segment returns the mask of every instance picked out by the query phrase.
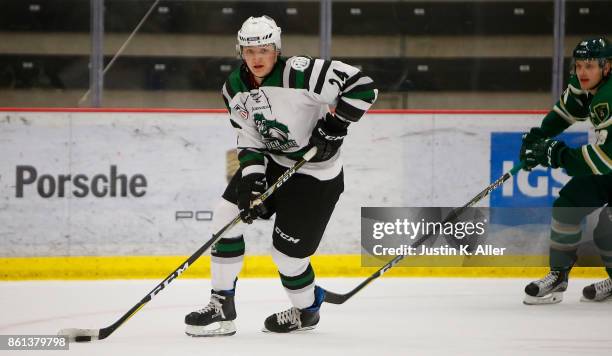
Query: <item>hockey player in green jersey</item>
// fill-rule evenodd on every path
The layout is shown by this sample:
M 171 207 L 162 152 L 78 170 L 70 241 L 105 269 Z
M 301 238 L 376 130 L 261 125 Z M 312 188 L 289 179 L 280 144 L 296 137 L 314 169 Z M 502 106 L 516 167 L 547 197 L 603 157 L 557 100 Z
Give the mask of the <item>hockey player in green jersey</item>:
M 213 214 L 213 231 L 216 231 L 238 214 L 245 223 L 249 224 L 259 217 L 268 218 L 275 214 L 272 236 L 272 257 L 278 269 L 280 280 L 291 302 L 292 308 L 270 315 L 264 322 L 264 331 L 282 333 L 313 329 L 319 323 L 319 309 L 324 299 L 324 290 L 315 285 L 315 274 L 309 259 L 317 249 L 335 206 L 344 189 L 341 146 L 351 124 L 357 122 L 375 101 L 377 94 L 373 81 L 354 67 L 339 61 L 318 59 L 302 56 L 287 58 L 281 57 L 281 30 L 271 18 L 264 16 L 247 18 L 239 31 L 237 49 L 243 61 L 241 67 L 232 72 L 222 88 L 223 98 L 229 113 L 229 122 L 236 129 L 238 157 L 241 166 L 231 180 Z M 186 334 L 193 336 L 233 335 L 236 331 L 234 321 L 237 315 L 234 305 L 237 277 L 242 267 L 247 239 L 235 227 L 214 245 L 211 254 L 211 298 L 209 304 L 185 316 Z M 313 146 L 317 148 L 316 155 L 285 183 L 261 206 L 251 207 L 251 202 L 266 189 L 266 184 L 275 181 Z M 334 114 L 330 110 L 330 105 L 335 107 Z
M 581 222 L 589 214 L 603 206 L 597 226 L 594 231 L 594 242 L 599 251 L 608 275 L 612 277 L 612 136 L 611 108 L 612 104 L 612 81 L 610 77 L 612 61 L 612 43 L 603 36 L 582 41 L 573 50 L 572 74 L 568 86 L 554 107 L 543 120 L 540 127 L 532 128 L 523 138 L 520 157 L 528 170 L 538 165 L 555 169 L 564 168 L 572 178 L 561 190 L 553 205 L 550 240 L 549 275 L 526 286 L 524 304 L 548 304 L 561 302 L 568 283 L 568 275 L 577 258 L 576 252 L 581 239 Z M 596 134 L 596 142 L 575 148 L 568 147 L 565 143 L 553 138 L 576 122 L 591 120 Z M 612 280 L 609 278 L 583 288 L 583 301 L 600 301 L 612 296 Z

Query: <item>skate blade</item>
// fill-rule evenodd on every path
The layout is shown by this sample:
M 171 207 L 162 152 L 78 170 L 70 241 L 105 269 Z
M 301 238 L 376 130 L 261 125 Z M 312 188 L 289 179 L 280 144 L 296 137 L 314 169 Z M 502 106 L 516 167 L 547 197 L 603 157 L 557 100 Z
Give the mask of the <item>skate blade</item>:
M 204 326 L 186 325 L 185 333 L 189 336 L 196 337 L 207 337 L 226 336 L 230 336 L 236 334 L 236 328 L 233 321 L 223 321 L 221 322 L 217 322 Z
M 540 297 L 536 297 L 525 295 L 523 302 L 523 304 L 528 305 L 538 305 L 555 304 L 560 303 L 563 299 L 563 292 L 553 292 L 553 293 Z
M 610 295 L 602 299 L 588 299 L 583 296 L 581 297 L 580 302 L 591 303 L 612 303 L 612 295 Z
M 285 334 L 297 332 L 301 332 L 315 329 L 316 328 L 316 325 L 300 328 L 284 333 L 280 333 L 269 330 L 264 327 L 263 329 L 262 327 L 262 332 L 267 333 L 281 334 Z

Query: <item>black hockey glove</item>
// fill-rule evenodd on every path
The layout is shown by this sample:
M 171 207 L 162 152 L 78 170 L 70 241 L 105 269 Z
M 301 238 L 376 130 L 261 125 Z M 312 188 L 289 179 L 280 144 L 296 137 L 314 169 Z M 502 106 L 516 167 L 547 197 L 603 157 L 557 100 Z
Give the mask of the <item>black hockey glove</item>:
M 310 162 L 318 162 L 327 160 L 334 156 L 342 144 L 344 138 L 347 134 L 348 123 L 341 121 L 332 114 L 328 112 L 325 117 L 318 121 L 312 132 L 309 144 L 317 147 L 317 153 Z
M 532 127 L 529 133 L 523 134 L 522 139 L 522 143 L 519 156 L 520 160 L 525 163 L 523 169 L 529 171 L 535 167 L 539 164 L 533 155 L 532 149 L 532 145 L 539 140 L 547 138 L 542 129 L 538 127 Z
M 561 167 L 562 164 L 561 159 L 563 151 L 567 148 L 566 144 L 562 141 L 559 141 L 551 139 L 540 139 L 531 145 L 532 155 L 536 162 L 546 167 L 557 168 Z
M 243 222 L 250 224 L 259 217 L 266 215 L 267 211 L 263 203 L 253 206 L 251 204 L 258 196 L 265 192 L 266 184 L 265 175 L 261 173 L 252 173 L 241 179 L 237 187 L 238 197 L 238 206 L 240 213 L 240 217 Z

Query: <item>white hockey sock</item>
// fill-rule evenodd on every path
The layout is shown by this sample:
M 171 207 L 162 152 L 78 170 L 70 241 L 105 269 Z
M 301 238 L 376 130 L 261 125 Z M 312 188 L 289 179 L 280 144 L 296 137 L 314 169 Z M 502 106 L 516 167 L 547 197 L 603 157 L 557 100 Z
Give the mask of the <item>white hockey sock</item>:
M 245 250 L 245 243 L 241 233 L 243 229 L 238 226 L 229 231 L 232 237 L 222 238 L 213 245 L 211 252 L 211 285 L 214 290 L 230 290 L 234 288 L 235 281 L 242 268 Z M 213 218 L 213 232 L 218 231 L 238 214 L 238 209 L 236 205 L 222 199 L 215 208 Z
M 226 239 L 222 239 L 217 242 L 211 256 L 211 281 L 212 289 L 219 291 L 222 290 L 230 290 L 234 288 L 234 283 L 243 266 L 244 252 L 244 240 L 241 235 L 239 238 Z
M 314 272 L 310 264 L 310 258 L 296 258 L 288 256 L 277 250 L 273 247 L 272 252 L 272 256 L 279 270 L 281 281 L 293 306 L 302 309 L 312 306 L 315 300 L 314 293 L 314 289 L 315 285 L 314 281 L 315 277 Z

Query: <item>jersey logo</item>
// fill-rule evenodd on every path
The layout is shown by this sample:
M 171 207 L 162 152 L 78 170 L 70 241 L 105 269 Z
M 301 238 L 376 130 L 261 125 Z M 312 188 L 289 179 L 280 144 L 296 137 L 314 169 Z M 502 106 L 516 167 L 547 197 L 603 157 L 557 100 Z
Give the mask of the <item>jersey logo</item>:
M 305 57 L 294 57 L 291 62 L 291 68 L 297 71 L 301 71 L 302 72 L 308 68 L 310 64 L 310 59 Z
M 288 126 L 277 120 L 273 112 L 271 102 L 263 89 L 257 90 L 251 90 L 244 104 L 244 106 L 252 118 L 258 132 L 261 136 L 263 142 L 267 149 L 271 151 L 283 151 L 291 148 L 298 147 L 297 141 L 289 139 L 290 133 Z
M 247 119 L 249 115 L 247 110 L 241 106 L 237 104 L 232 108 L 237 112 L 238 112 L 241 117 L 246 120 Z
M 592 110 L 592 111 L 594 118 L 598 120 L 596 124 L 597 126 L 608 119 L 610 115 L 610 110 L 609 105 L 606 101 L 605 103 L 600 103 L 594 106 Z
M 253 118 L 258 131 L 262 137 L 265 145 L 270 150 L 279 150 L 281 151 L 298 146 L 297 141 L 289 139 L 289 130 L 287 126 L 276 120 L 269 120 L 261 113 L 254 113 Z

